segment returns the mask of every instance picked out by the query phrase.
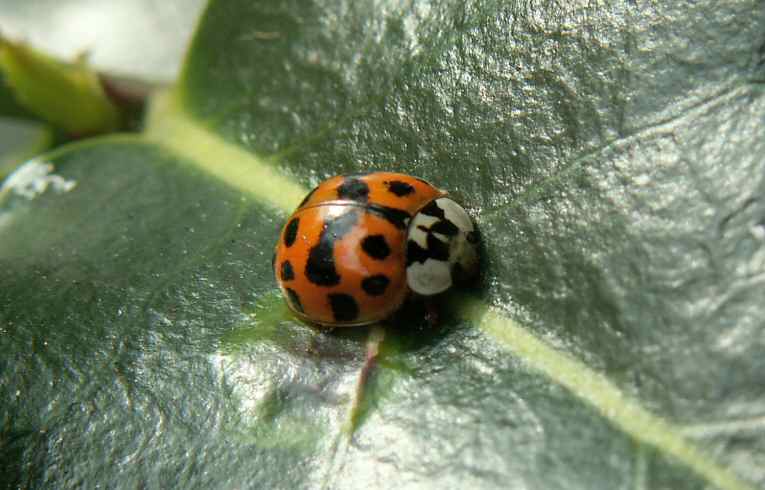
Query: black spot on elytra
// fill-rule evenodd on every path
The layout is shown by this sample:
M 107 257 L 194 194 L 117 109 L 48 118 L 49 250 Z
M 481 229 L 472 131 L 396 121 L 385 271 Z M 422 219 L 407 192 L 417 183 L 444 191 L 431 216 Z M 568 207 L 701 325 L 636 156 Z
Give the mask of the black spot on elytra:
M 421 209 L 420 212 L 426 215 L 432 216 L 444 220 L 445 216 L 444 210 L 437 206 L 436 200 L 433 200 Z
M 371 296 L 378 296 L 384 294 L 385 291 L 390 282 L 389 278 L 386 276 L 381 274 L 368 277 L 362 280 L 361 286 L 366 293 Z
M 354 209 L 339 216 L 327 219 L 324 224 L 319 239 L 319 243 L 310 249 L 305 269 L 306 276 L 311 283 L 321 286 L 333 286 L 339 284 L 340 278 L 335 267 L 334 254 L 335 242 L 351 231 L 358 220 L 358 214 Z
M 290 304 L 293 309 L 301 313 L 304 313 L 303 307 L 298 294 L 294 290 L 290 288 L 285 288 L 288 295 L 288 299 Z
M 339 199 L 347 199 L 363 203 L 368 202 L 369 187 L 365 182 L 355 177 L 349 177 L 345 179 L 341 185 L 337 187 L 337 194 Z
M 390 181 L 385 183 L 388 187 L 388 191 L 399 197 L 402 197 L 411 194 L 415 192 L 415 188 L 409 184 L 405 182 L 399 181 Z
M 436 222 L 431 226 L 430 231 L 434 233 L 439 233 L 443 235 L 450 236 L 454 236 L 458 234 L 459 228 L 447 219 L 443 219 Z
M 383 260 L 388 257 L 390 253 L 390 249 L 383 235 L 369 235 L 363 239 L 361 246 L 363 251 L 369 256 L 378 260 Z
M 290 247 L 294 243 L 296 238 L 299 225 L 299 218 L 296 217 L 291 220 L 286 227 L 284 233 L 284 243 L 286 247 Z
M 467 240 L 469 243 L 476 244 L 480 241 L 480 236 L 478 232 L 474 230 L 467 233 Z
M 405 211 L 400 209 L 378 205 L 370 205 L 366 210 L 371 213 L 379 216 L 388 221 L 396 227 L 400 229 L 405 229 L 408 225 L 409 219 L 412 217 Z
M 316 187 L 310 191 L 304 198 L 298 206 L 299 208 L 303 206 L 307 203 L 318 188 L 319 187 Z
M 341 293 L 328 294 L 328 297 L 333 314 L 335 320 L 340 322 L 353 321 L 359 316 L 359 308 L 357 303 L 353 297 L 347 294 Z
M 293 280 L 295 276 L 293 268 L 291 264 L 287 259 L 281 265 L 281 277 L 282 281 L 288 281 Z

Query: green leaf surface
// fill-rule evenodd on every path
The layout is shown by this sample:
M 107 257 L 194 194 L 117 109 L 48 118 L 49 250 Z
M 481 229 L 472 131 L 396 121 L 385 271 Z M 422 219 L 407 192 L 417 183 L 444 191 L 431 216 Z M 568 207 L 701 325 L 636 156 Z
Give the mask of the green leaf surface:
M 44 124 L 37 122 L 0 116 L 0 181 L 23 161 L 47 149 L 53 141 L 52 131 Z
M 90 135 L 116 130 L 120 123 L 120 114 L 114 104 L 107 96 L 98 75 L 84 60 L 77 60 L 72 63 L 61 61 L 21 43 L 15 43 L 0 37 L 0 70 L 17 103 L 32 114 L 74 135 Z
M 763 284 L 765 111 L 762 52 L 764 13 L 757 2 L 662 2 L 614 5 L 502 2 L 257 2 L 212 1 L 196 34 L 177 90 L 156 99 L 143 136 L 115 136 L 77 144 L 26 164 L 5 182 L 0 195 L 0 385 L 2 393 L 1 473 L 9 487 L 358 488 L 754 489 L 765 485 L 765 361 Z M 329 175 L 378 169 L 410 172 L 451 190 L 472 211 L 484 237 L 484 273 L 480 287 L 445 297 L 442 328 L 430 330 L 415 308 L 387 325 L 378 365 L 357 398 L 369 329 L 318 332 L 291 318 L 271 279 L 271 251 L 281 223 L 307 189 Z
M 53 143 L 54 137 L 52 129 L 42 122 L 35 120 L 31 114 L 18 104 L 10 89 L 0 75 L 0 181 L 17 166 L 25 160 L 46 150 Z

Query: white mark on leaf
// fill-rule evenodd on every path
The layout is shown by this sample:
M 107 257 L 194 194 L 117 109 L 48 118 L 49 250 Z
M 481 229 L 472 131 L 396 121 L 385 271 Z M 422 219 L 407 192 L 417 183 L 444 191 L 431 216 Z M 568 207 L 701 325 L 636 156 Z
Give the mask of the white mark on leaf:
M 69 192 L 76 186 L 77 182 L 73 180 L 68 180 L 59 175 L 53 174 L 55 169 L 53 165 L 49 163 L 41 162 L 37 160 L 30 160 L 19 168 L 8 177 L 0 189 L 0 195 L 10 191 L 15 194 L 31 200 L 40 195 L 50 188 L 53 192 L 62 193 Z

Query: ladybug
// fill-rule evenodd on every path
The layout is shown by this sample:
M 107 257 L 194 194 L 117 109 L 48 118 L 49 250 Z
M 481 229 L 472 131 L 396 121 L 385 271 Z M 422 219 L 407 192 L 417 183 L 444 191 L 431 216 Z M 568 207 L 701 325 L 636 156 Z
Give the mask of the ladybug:
M 400 173 L 377 172 L 364 175 L 336 176 L 321 183 L 308 194 L 283 226 L 275 251 L 273 266 L 277 282 L 291 310 L 300 318 L 311 323 L 330 327 L 367 325 L 385 319 L 401 307 L 409 296 L 431 297 L 447 290 L 455 283 L 469 280 L 478 273 L 478 233 L 468 213 L 442 190 L 421 179 Z

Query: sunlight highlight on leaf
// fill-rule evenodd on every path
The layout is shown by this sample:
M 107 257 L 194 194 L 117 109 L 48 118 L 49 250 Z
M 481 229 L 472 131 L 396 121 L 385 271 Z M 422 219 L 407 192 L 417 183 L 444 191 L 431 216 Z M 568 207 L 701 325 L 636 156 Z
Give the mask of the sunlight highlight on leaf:
M 179 104 L 178 97 L 175 93 L 167 92 L 154 97 L 147 120 L 146 134 L 148 138 L 199 164 L 205 170 L 234 188 L 251 195 L 268 204 L 285 212 L 291 212 L 309 190 L 303 187 L 275 171 L 269 159 L 256 156 L 231 143 L 224 140 L 184 114 Z

